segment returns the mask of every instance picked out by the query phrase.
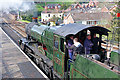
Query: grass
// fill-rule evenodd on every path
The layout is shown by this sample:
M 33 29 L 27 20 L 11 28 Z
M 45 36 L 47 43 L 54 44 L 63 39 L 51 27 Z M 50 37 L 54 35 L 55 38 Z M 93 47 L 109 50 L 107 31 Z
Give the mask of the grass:
M 30 23 L 30 21 L 24 20 L 17 20 L 23 22 Z

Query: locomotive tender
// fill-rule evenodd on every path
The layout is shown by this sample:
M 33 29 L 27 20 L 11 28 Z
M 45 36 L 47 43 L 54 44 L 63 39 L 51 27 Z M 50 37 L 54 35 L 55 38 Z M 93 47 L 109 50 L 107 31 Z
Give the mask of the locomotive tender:
M 22 50 L 29 56 L 34 59 L 34 60 L 39 67 L 43 70 L 44 70 L 47 75 L 52 79 L 56 77 L 61 78 L 71 78 L 69 79 L 79 78 L 118 78 L 120 73 L 119 69 L 118 69 L 120 65 L 118 61 L 120 55 L 117 50 L 117 52 L 113 51 L 111 52 L 111 56 L 109 56 L 106 49 L 101 47 L 102 39 L 102 35 L 104 35 L 108 37 L 108 33 L 111 32 L 107 29 L 99 26 L 93 26 L 85 25 L 77 23 L 69 24 L 63 26 L 59 26 L 51 27 L 44 25 L 38 25 L 37 23 L 33 22 L 32 22 L 28 24 L 27 23 L 25 31 L 26 29 L 27 38 L 21 38 L 23 39 L 19 40 L 19 44 Z M 83 43 L 87 34 L 87 30 L 89 30 L 91 34 L 92 39 L 93 38 L 93 34 L 96 33 L 99 35 L 99 39 L 101 39 L 101 41 L 99 43 L 99 52 L 98 54 L 90 53 L 90 56 L 88 57 L 87 58 L 84 52 L 79 54 L 77 54 L 76 59 L 75 61 L 71 61 L 70 72 L 68 70 L 68 60 L 69 60 L 67 48 L 65 47 L 64 42 L 67 42 L 69 35 L 73 35 L 77 36 L 83 45 Z M 94 55 L 98 55 L 99 57 L 99 59 L 95 59 L 98 58 Z

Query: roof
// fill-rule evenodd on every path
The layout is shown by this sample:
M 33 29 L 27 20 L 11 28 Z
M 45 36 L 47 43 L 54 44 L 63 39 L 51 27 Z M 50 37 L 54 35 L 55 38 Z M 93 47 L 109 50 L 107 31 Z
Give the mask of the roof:
M 17 12 L 13 11 L 8 12 L 13 15 L 18 15 Z
M 107 29 L 99 26 L 91 26 L 78 23 L 74 23 L 72 24 L 68 24 L 61 27 L 57 29 L 54 33 L 64 37 L 71 34 L 75 35 L 76 34 L 81 31 L 85 29 L 93 30 L 100 34 L 108 35 L 108 32 L 111 32 Z
M 61 4 L 47 4 L 47 6 L 54 6 L 54 7 L 59 5 Z
M 110 2 L 106 3 L 100 3 L 99 2 L 98 7 L 102 8 L 105 7 L 109 10 L 110 9 L 117 4 L 113 3 L 108 3 Z
M 62 10 L 57 10 L 59 11 L 55 10 L 49 10 L 45 11 L 45 10 L 41 12 L 43 13 L 63 13 Z
M 68 11 L 64 14 L 67 14 L 72 13 L 70 14 L 75 13 L 79 13 L 83 12 L 83 9 L 75 9 Z
M 103 6 L 105 7 L 109 10 L 114 7 L 117 7 L 117 5 L 113 5 L 115 4 L 111 5 L 107 5 Z
M 87 11 L 88 12 L 90 13 L 101 12 L 101 8 L 92 8 Z
M 84 21 L 89 20 L 95 20 L 99 21 L 103 19 L 107 20 L 111 20 L 112 19 L 112 15 L 111 17 L 110 13 L 105 12 L 102 12 L 98 13 L 75 13 L 71 14 L 71 15 L 74 20 L 75 21 L 79 21 L 86 20 Z
M 81 4 L 78 3 L 76 4 L 71 4 L 71 6 L 76 6 Z
M 90 7 L 84 8 L 80 8 L 76 9 L 76 8 L 69 7 L 68 9 L 72 8 L 71 9 L 70 11 L 65 11 L 68 13 L 77 13 L 82 12 L 86 12 L 91 9 Z

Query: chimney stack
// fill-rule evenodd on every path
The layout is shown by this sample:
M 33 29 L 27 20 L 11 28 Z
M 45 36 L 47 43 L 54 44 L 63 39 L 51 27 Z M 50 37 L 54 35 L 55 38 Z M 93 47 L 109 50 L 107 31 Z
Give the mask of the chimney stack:
M 47 9 L 48 9 L 46 5 L 45 7 L 45 13 L 47 13 Z
M 34 12 L 34 14 L 32 18 L 32 22 L 36 22 L 37 23 L 38 22 L 37 18 L 38 20 L 37 16 L 37 12 Z
M 69 10 L 70 12 L 72 9 L 70 5 Z
M 58 13 L 58 6 L 55 6 L 55 9 Z

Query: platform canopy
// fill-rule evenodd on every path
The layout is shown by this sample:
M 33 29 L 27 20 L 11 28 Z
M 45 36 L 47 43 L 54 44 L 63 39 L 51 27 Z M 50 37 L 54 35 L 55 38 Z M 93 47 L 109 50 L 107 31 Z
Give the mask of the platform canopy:
M 64 37 L 71 34 L 75 35 L 79 32 L 83 30 L 87 29 L 91 31 L 95 31 L 93 32 L 104 35 L 108 35 L 108 32 L 111 32 L 109 30 L 103 27 L 98 26 L 94 26 L 86 25 L 78 23 L 70 23 L 72 24 L 68 24 L 61 27 L 57 29 L 54 33 Z

